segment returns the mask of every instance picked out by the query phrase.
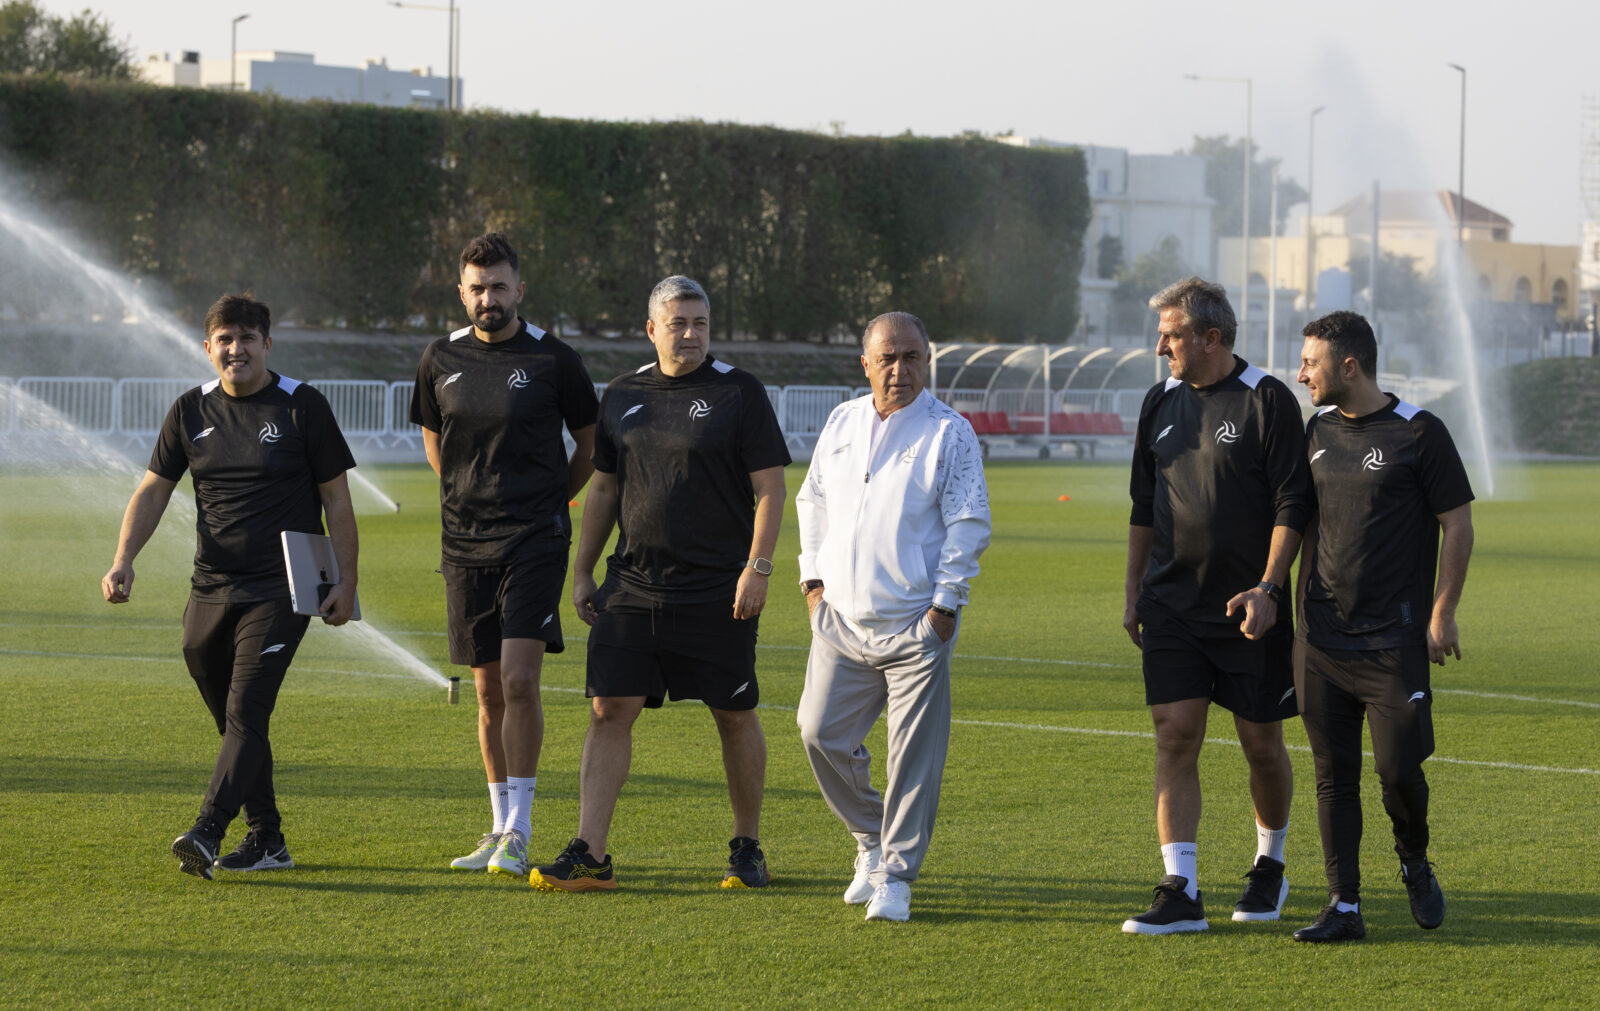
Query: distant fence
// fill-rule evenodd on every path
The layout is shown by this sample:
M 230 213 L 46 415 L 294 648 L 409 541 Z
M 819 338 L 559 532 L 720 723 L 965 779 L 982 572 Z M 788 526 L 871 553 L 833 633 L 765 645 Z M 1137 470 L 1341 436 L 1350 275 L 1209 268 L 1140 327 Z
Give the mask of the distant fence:
M 198 383 L 187 378 L 22 377 L 0 377 L 0 433 L 74 432 L 123 441 L 128 445 L 147 445 L 155 438 L 174 399 Z M 413 381 L 349 380 L 310 381 L 326 397 L 347 439 L 368 458 L 409 459 L 421 456 L 421 429 L 408 421 Z M 870 392 L 868 387 L 794 385 L 765 388 L 792 453 L 801 458 L 809 453 L 834 407 Z M 1084 391 L 1095 402 L 1078 404 L 1075 390 L 1061 395 L 1052 410 L 1093 410 L 1121 416 L 1131 432 L 1145 389 Z M 984 403 L 985 391 L 956 389 L 942 393 L 944 399 L 963 412 L 986 410 L 1025 416 L 1038 410 L 1018 396 L 1016 403 L 1004 402 L 1013 391 L 990 393 Z M 595 384 L 597 396 L 603 392 L 606 384 Z

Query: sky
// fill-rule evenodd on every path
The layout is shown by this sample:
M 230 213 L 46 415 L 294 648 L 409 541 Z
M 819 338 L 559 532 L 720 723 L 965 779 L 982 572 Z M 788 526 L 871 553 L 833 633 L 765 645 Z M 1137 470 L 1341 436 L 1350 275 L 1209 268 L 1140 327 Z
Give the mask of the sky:
M 644 121 L 700 119 L 849 134 L 947 136 L 972 129 L 1167 154 L 1187 147 L 1196 135 L 1244 135 L 1246 86 L 1188 80 L 1185 75 L 1250 79 L 1252 132 L 1261 157 L 1282 159 L 1281 173 L 1307 184 L 1309 115 L 1317 106 L 1313 203 L 1318 214 L 1368 190 L 1454 190 L 1457 185 L 1462 76 L 1447 64 L 1466 67 L 1465 195 L 1511 218 L 1515 241 L 1574 244 L 1585 213 L 1579 199 L 1580 107 L 1585 95 L 1600 103 L 1600 1 L 1528 0 L 1513 4 L 1468 4 L 1458 0 L 1347 0 L 1337 3 L 1243 0 L 1205 5 L 1174 0 L 990 0 L 986 2 L 825 0 L 786 5 L 750 0 L 678 0 L 674 3 L 461 0 L 461 71 L 465 106 L 569 118 Z M 397 9 L 381 0 L 87 0 L 139 56 L 198 49 L 204 59 L 228 57 L 232 18 L 240 13 L 239 48 L 312 52 L 319 64 L 356 66 L 369 57 L 446 74 L 448 15 L 442 11 Z M 41 0 L 55 14 L 82 10 L 86 0 Z

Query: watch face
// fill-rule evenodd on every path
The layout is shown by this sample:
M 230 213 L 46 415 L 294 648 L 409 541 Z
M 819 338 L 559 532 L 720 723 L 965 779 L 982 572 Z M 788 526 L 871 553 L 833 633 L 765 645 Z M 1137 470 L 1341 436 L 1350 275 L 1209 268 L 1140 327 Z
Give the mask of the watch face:
M 750 565 L 758 574 L 769 575 L 773 572 L 773 563 L 768 559 L 757 558 L 750 561 Z

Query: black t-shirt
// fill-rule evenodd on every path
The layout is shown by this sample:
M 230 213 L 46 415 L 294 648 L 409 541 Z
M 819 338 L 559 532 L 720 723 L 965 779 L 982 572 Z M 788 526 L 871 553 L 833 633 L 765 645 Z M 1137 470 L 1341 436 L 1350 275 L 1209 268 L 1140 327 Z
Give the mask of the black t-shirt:
M 1331 406 L 1310 419 L 1307 442 L 1317 511 L 1318 538 L 1309 573 L 1301 628 L 1310 643 L 1323 648 L 1372 650 L 1425 644 L 1432 608 L 1440 529 L 1437 516 L 1474 500 L 1461 458 L 1444 424 L 1433 415 L 1390 394 L 1389 406 L 1359 418 L 1347 418 Z
M 246 398 L 231 397 L 216 379 L 181 395 L 167 412 L 148 469 L 173 482 L 192 470 L 197 510 L 197 548 L 192 582 L 195 598 L 215 603 L 243 603 L 289 596 L 280 532 L 322 533 L 322 504 L 317 486 L 356 466 L 326 398 L 310 386 L 269 371 L 269 384 Z
M 442 553 L 446 562 L 467 567 L 497 567 L 524 554 L 567 549 L 571 532 L 568 502 L 569 463 L 561 432 L 563 424 L 572 432 L 594 424 L 598 408 L 593 385 L 576 350 L 525 321 L 521 330 L 505 341 L 491 343 L 476 339 L 470 326 L 429 344 L 421 359 L 410 409 L 410 421 L 440 434 Z
M 1303 531 L 1311 505 L 1303 424 L 1294 394 L 1280 381 L 1237 357 L 1229 377 L 1201 390 L 1174 378 L 1151 388 L 1143 403 L 1137 429 L 1130 486 L 1133 505 L 1129 524 L 1153 528 L 1152 552 L 1138 606 L 1144 620 L 1158 614 L 1203 625 L 1205 635 L 1238 635 L 1239 616 L 1228 617 L 1225 603 L 1233 596 L 1258 584 L 1265 570 L 1274 526 Z M 1292 630 L 1292 609 L 1285 598 L 1278 608 L 1278 630 Z
M 668 377 L 654 364 L 613 380 L 602 397 L 593 459 L 597 471 L 616 475 L 619 499 L 617 545 L 607 564 L 607 580 L 658 602 L 684 605 L 730 603 L 749 554 L 756 514 L 750 473 L 788 464 L 791 458 L 765 388 L 754 376 L 709 357 L 688 376 Z

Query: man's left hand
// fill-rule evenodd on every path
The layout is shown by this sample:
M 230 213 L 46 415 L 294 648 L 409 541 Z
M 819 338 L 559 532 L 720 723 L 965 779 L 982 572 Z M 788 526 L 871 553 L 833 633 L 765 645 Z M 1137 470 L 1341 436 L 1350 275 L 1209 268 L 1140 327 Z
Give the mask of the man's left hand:
M 756 572 L 753 568 L 745 567 L 738 581 L 733 608 L 733 617 L 741 620 L 756 617 L 762 612 L 766 601 L 769 577 Z
M 956 619 L 930 607 L 928 614 L 931 626 L 942 642 L 949 642 L 955 633 L 956 627 Z
M 1444 667 L 1447 657 L 1452 655 L 1459 661 L 1461 657 L 1458 626 L 1454 618 L 1435 614 L 1431 619 L 1426 638 L 1430 662 Z
M 355 586 L 341 581 L 330 589 L 319 607 L 319 611 L 325 624 L 332 626 L 341 625 L 349 621 L 354 610 Z
M 1227 615 L 1231 617 L 1241 608 L 1245 613 L 1239 627 L 1247 639 L 1255 640 L 1262 637 L 1275 626 L 1277 618 L 1277 605 L 1266 592 L 1257 586 L 1231 597 L 1227 603 Z

